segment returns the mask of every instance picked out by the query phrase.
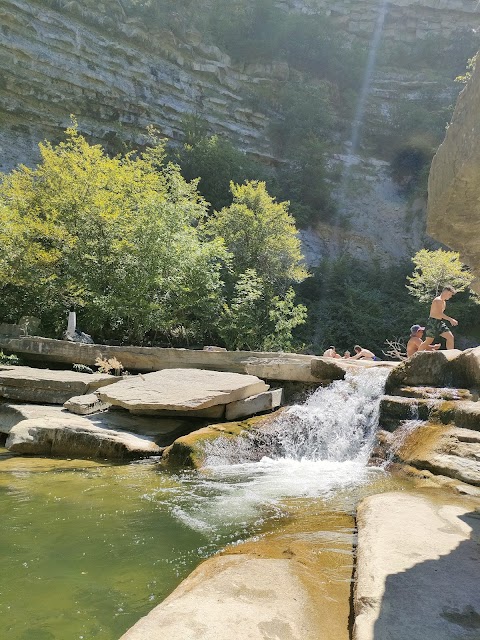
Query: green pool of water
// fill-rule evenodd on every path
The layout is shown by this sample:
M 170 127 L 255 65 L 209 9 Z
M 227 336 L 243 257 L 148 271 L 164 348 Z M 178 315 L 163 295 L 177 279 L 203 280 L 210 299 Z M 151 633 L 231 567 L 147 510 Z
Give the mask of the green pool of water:
M 13 457 L 0 448 L 0 547 L 2 556 L 0 576 L 0 638 L 11 640 L 116 640 L 141 617 L 167 596 L 198 563 L 231 541 L 247 536 L 256 526 L 241 524 L 205 531 L 182 520 L 182 509 L 189 500 L 198 500 L 197 493 L 189 498 L 188 481 L 180 484 L 177 477 L 161 472 L 154 462 L 119 465 L 103 465 L 95 462 Z M 203 498 L 208 499 L 207 488 Z

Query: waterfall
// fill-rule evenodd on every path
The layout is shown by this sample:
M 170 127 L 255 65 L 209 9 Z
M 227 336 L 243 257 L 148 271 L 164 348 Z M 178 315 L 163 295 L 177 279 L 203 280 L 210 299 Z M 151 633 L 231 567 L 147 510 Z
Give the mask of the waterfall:
M 380 400 L 389 370 L 378 367 L 347 372 L 344 380 L 335 381 L 326 387 L 318 388 L 304 404 L 291 406 L 266 431 L 249 433 L 232 441 L 221 437 L 207 446 L 207 465 L 212 466 L 258 461 L 267 456 L 274 460 L 285 459 L 300 461 L 332 461 L 336 462 L 355 461 L 367 464 L 378 423 Z
M 206 465 L 198 472 L 184 472 L 179 479 L 187 491 L 178 494 L 173 515 L 190 527 L 203 531 L 216 532 L 227 526 L 233 529 L 247 522 L 261 523 L 278 517 L 283 511 L 284 500 L 288 500 L 291 509 L 293 499 L 335 500 L 338 495 L 348 496 L 341 502 L 347 510 L 354 507 L 355 497 L 362 487 L 384 473 L 382 468 L 367 466 L 378 422 L 380 400 L 389 369 L 375 368 L 357 370 L 347 373 L 345 379 L 316 390 L 304 404 L 290 407 L 264 429 L 253 430 L 235 438 L 220 437 L 205 445 Z M 190 500 L 193 492 L 195 501 Z

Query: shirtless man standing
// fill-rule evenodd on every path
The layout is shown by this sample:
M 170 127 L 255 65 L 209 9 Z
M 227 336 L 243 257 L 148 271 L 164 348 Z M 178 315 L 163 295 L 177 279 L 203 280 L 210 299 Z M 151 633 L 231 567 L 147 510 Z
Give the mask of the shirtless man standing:
M 443 321 L 446 320 L 453 326 L 457 326 L 458 322 L 444 313 L 446 305 L 446 301 L 450 300 L 456 292 L 454 288 L 450 286 L 445 286 L 440 295 L 434 298 L 431 305 L 430 316 L 426 324 L 426 335 L 425 340 L 418 350 L 427 350 L 429 346 L 433 343 L 436 337 L 441 336 L 446 340 L 446 349 L 454 349 L 454 336 L 447 324 Z

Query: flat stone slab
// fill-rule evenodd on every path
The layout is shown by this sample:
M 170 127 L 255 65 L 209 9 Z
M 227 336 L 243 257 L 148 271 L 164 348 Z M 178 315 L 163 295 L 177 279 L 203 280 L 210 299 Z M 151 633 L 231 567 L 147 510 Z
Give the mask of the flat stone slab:
M 357 514 L 358 535 L 357 568 L 354 602 L 355 611 L 354 640 L 472 640 L 480 637 L 480 517 L 477 501 L 450 497 L 445 501 L 445 493 L 436 502 L 426 496 L 402 493 L 376 494 L 362 501 Z
M 443 350 L 428 352 L 425 351 L 416 353 L 411 357 L 399 364 L 389 375 L 386 382 L 386 387 L 387 393 L 391 393 L 393 389 L 403 386 L 431 386 L 436 387 L 453 386 L 464 387 L 464 381 L 460 376 L 456 375 L 456 368 L 454 362 L 462 353 L 461 351 L 454 349 L 452 350 Z
M 212 371 L 197 369 L 170 369 L 137 376 L 132 376 L 98 391 L 100 399 L 113 405 L 122 407 L 134 413 L 149 413 L 157 411 L 197 411 L 240 400 L 267 391 L 269 386 L 255 376 L 235 373 Z
M 26 402 L 62 404 L 71 397 L 90 393 L 103 386 L 109 385 L 119 381 L 118 377 L 105 374 L 88 374 L 70 371 L 42 369 L 20 366 L 16 366 L 0 371 L 0 396 L 6 399 Z
M 121 431 L 117 431 L 96 426 L 85 418 L 67 413 L 57 418 L 40 418 L 23 420 L 11 428 L 5 446 L 10 451 L 21 454 L 98 458 L 121 459 L 139 458 L 160 454 L 162 450 L 150 437 Z
M 305 587 L 292 569 L 290 561 L 286 559 L 265 559 L 246 554 L 242 555 L 214 557 L 201 564 L 166 600 L 138 622 L 122 636 L 120 640 L 198 640 L 265 640 L 269 639 L 300 640 L 313 640 L 312 627 L 305 606 L 308 597 Z
M 194 423 L 190 419 L 142 416 L 133 416 L 129 412 L 121 410 L 110 410 L 82 416 L 83 425 L 91 425 L 100 429 L 121 432 L 127 432 L 149 437 L 151 441 L 162 447 L 170 445 L 178 438 L 187 434 L 198 428 L 198 422 Z M 59 406 L 49 405 L 2 403 L 0 407 L 0 433 L 9 434 L 12 428 L 24 420 L 54 420 L 57 425 L 62 424 L 66 427 L 72 423 L 70 418 L 79 418 Z

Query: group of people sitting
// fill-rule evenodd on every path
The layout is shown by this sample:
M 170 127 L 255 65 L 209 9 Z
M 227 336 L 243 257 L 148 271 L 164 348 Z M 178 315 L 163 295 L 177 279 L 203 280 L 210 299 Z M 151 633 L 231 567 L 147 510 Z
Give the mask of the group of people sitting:
M 359 345 L 354 346 L 355 355 L 352 356 L 350 351 L 345 351 L 343 356 L 337 353 L 335 346 L 331 346 L 324 352 L 323 356 L 326 357 L 347 359 L 351 359 L 378 360 L 374 353 L 367 349 L 363 348 Z
M 410 337 L 407 344 L 406 351 L 407 358 L 419 351 L 434 351 L 439 349 L 441 345 L 434 342 L 440 337 L 444 338 L 446 345 L 446 349 L 454 349 L 454 336 L 450 328 L 446 323 L 445 320 L 449 322 L 453 327 L 458 325 L 457 320 L 445 314 L 446 303 L 456 292 L 454 288 L 448 285 L 442 289 L 440 294 L 436 296 L 432 302 L 429 317 L 425 327 L 415 323 L 410 329 Z M 359 345 L 355 345 L 354 350 L 356 354 L 352 356 L 349 351 L 345 351 L 343 356 L 336 352 L 335 346 L 330 346 L 323 354 L 324 357 L 349 359 L 358 360 L 379 360 L 374 353 L 367 349 L 363 348 Z

